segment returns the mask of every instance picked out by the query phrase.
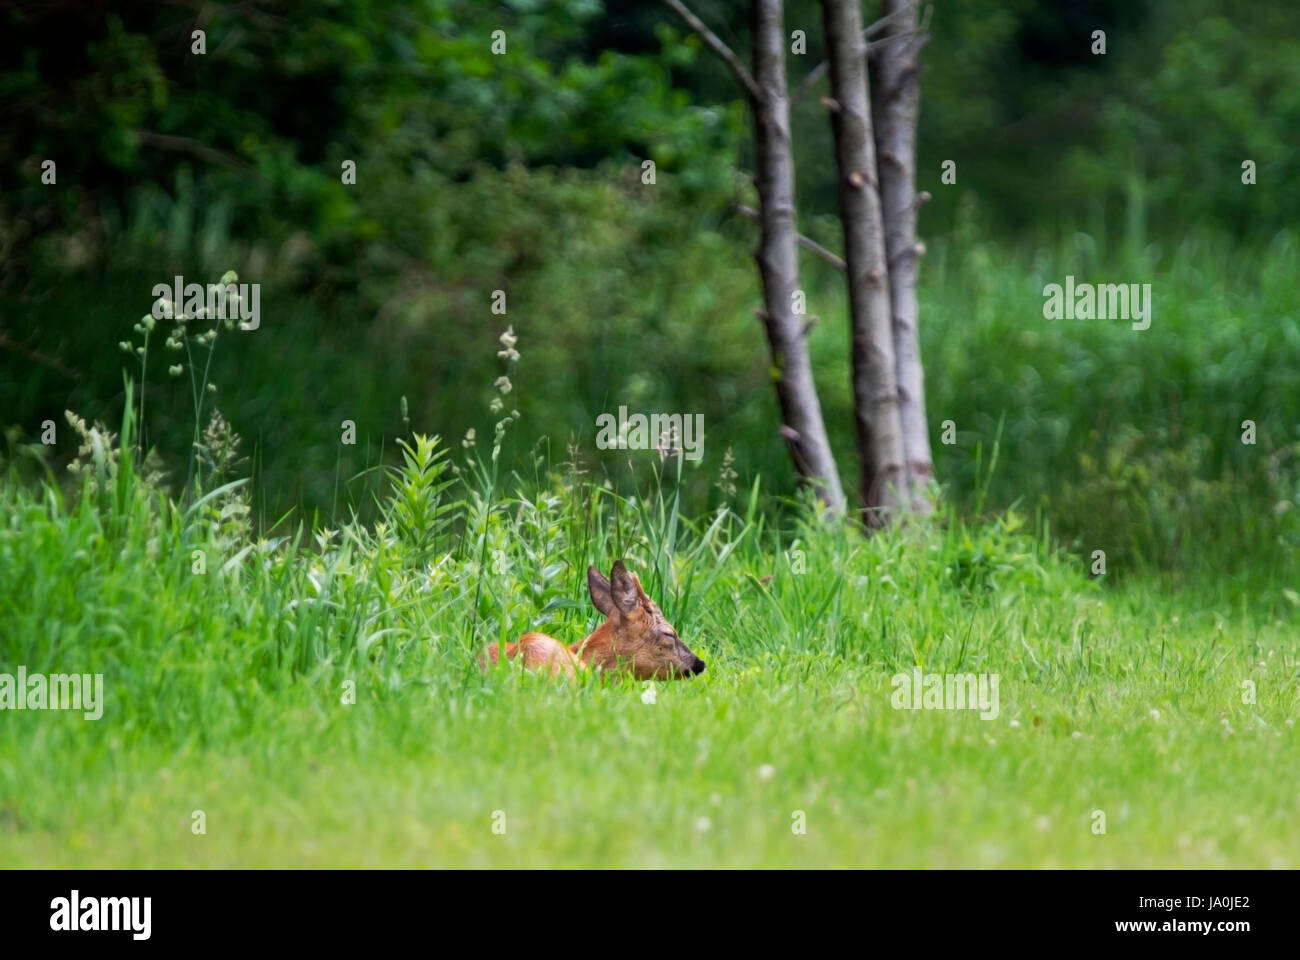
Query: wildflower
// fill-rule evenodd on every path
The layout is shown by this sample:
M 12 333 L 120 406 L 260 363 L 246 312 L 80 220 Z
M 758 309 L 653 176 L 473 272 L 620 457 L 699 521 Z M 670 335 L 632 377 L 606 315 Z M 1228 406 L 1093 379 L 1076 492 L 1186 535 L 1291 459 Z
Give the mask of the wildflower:
M 737 479 L 737 472 L 733 469 L 734 459 L 733 450 L 729 446 L 724 454 L 723 462 L 715 486 L 726 495 L 734 496 L 736 492 L 735 480 Z
M 681 450 L 676 429 L 670 424 L 661 434 L 655 446 L 661 462 L 671 456 L 680 456 Z
M 501 376 L 494 382 L 494 386 L 498 388 L 502 394 L 509 394 L 513 388 L 509 378 L 505 376 Z
M 172 376 L 180 376 L 183 370 L 182 365 L 178 364 L 169 367 L 169 374 Z

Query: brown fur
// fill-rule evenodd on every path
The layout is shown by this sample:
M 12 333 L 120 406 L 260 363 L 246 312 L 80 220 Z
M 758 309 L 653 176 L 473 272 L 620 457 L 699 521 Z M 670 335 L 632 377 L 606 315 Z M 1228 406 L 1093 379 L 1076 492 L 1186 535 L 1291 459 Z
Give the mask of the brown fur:
M 566 647 L 559 641 L 541 633 L 530 633 L 505 646 L 507 661 L 521 655 L 527 669 L 547 669 L 554 677 L 563 674 L 571 678 L 576 675 L 576 667 L 599 668 L 608 673 L 626 673 L 639 680 L 682 678 L 704 671 L 704 664 L 679 638 L 658 607 L 644 592 L 638 578 L 620 562 L 615 562 L 610 578 L 606 579 L 592 566 L 588 571 L 588 587 L 593 604 L 609 618 L 582 642 Z M 500 657 L 495 643 L 488 646 L 488 659 L 494 666 Z
M 522 650 L 524 666 L 529 669 L 546 668 L 554 677 L 563 674 L 571 678 L 575 676 L 577 660 L 569 649 L 555 639 L 540 633 L 532 633 L 522 636 L 518 643 L 506 643 L 506 658 L 512 661 Z M 492 665 L 496 665 L 499 658 L 497 643 L 488 646 L 488 656 Z

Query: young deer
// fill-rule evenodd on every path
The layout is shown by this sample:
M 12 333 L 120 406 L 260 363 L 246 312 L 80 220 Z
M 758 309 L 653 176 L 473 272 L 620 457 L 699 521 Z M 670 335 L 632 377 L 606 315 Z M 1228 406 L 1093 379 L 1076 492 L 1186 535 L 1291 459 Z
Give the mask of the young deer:
M 578 667 L 600 667 L 608 673 L 627 673 L 639 680 L 680 678 L 703 673 L 706 664 L 685 645 L 654 602 L 644 593 L 638 578 L 619 561 L 614 564 L 608 580 L 594 566 L 589 567 L 587 577 L 589 593 L 594 606 L 608 619 L 581 643 L 566 647 L 560 641 L 540 633 L 525 634 L 518 642 L 505 644 L 506 657 L 510 660 L 521 655 L 526 669 L 546 669 L 553 675 L 575 676 Z M 498 646 L 494 643 L 488 646 L 488 658 L 494 666 L 498 661 Z

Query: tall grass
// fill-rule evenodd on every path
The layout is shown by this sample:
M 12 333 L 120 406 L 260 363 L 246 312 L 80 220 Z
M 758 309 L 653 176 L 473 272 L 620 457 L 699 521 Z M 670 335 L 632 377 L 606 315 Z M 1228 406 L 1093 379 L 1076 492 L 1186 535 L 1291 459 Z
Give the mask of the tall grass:
M 239 437 L 194 404 L 195 470 L 186 484 L 170 485 L 144 447 L 134 384 L 125 382 L 117 431 L 70 416 L 80 447 L 69 478 L 24 482 L 15 463 L 0 490 L 0 665 L 41 673 L 104 673 L 107 694 L 102 721 L 38 711 L 7 714 L 0 728 L 0 863 L 103 865 L 575 864 L 664 865 L 1295 865 L 1295 790 L 1270 772 L 1296 763 L 1295 593 L 1271 579 L 1178 595 L 1142 574 L 1107 592 L 1084 557 L 1055 543 L 1044 513 L 984 508 L 967 518 L 951 498 L 933 520 L 875 533 L 827 518 L 815 504 L 721 481 L 709 510 L 687 509 L 682 461 L 646 451 L 616 483 L 573 458 L 554 464 L 539 446 L 527 474 L 507 468 L 505 440 L 530 422 L 503 410 L 483 436 L 452 444 L 417 431 L 397 441 L 401 461 L 375 471 L 371 511 L 258 519 Z M 635 681 L 590 677 L 574 687 L 507 665 L 480 670 L 483 647 L 536 629 L 576 642 L 599 622 L 585 594 L 585 569 L 625 558 L 709 670 L 696 680 L 664 685 L 655 704 Z M 1003 679 L 999 718 L 890 710 L 890 677 L 919 665 L 926 671 L 992 673 Z M 990 489 L 1010 460 L 998 430 L 979 462 L 979 491 Z M 1108 811 L 1114 844 L 1090 830 L 1096 809 Z M 491 833 L 489 816 L 509 811 L 509 840 Z M 193 810 L 209 814 L 213 837 L 190 831 Z M 804 836 L 790 832 L 792 810 L 816 825 Z
M 225 240 L 219 210 L 205 212 L 178 186 L 175 214 L 155 195 L 135 218 L 159 229 L 121 228 L 123 256 L 111 272 L 52 276 L 33 282 L 51 295 L 3 304 L 18 328 L 41 332 L 32 346 L 92 375 L 75 385 L 43 367 L 0 382 L 0 406 L 29 428 L 71 406 L 94 420 L 118 417 L 120 372 L 103 354 L 103 329 L 123 329 L 149 286 L 174 274 L 239 264 L 243 278 L 262 282 L 268 320 L 256 333 L 223 338 L 211 374 L 222 390 L 215 399 L 256 463 L 253 505 L 261 518 L 319 510 L 334 521 L 353 510 L 370 520 L 383 464 L 399 455 L 385 439 L 404 434 L 394 400 L 408 395 L 415 422 L 453 445 L 480 421 L 500 365 L 491 345 L 507 321 L 521 339 L 513 402 L 528 426 L 504 437 L 500 472 L 531 472 L 541 437 L 625 494 L 647 481 L 613 453 L 594 450 L 595 415 L 615 408 L 703 412 L 709 437 L 704 460 L 666 478 L 686 515 L 703 516 L 723 501 L 714 482 L 729 451 L 740 487 L 793 497 L 793 475 L 778 433 L 765 346 L 753 320 L 752 223 L 727 221 L 677 195 L 667 181 L 653 198 L 623 189 L 614 170 L 572 178 L 543 173 L 484 174 L 463 185 L 434 184 L 412 204 L 436 211 L 438 234 L 400 274 L 376 272 L 360 292 L 302 282 L 311 251 L 254 249 Z M 976 512 L 976 482 L 997 439 L 1001 466 L 985 478 L 984 502 L 994 514 L 1014 505 L 1082 554 L 1105 549 L 1113 577 L 1147 567 L 1205 580 L 1220 570 L 1280 580 L 1294 575 L 1298 439 L 1290 414 L 1300 406 L 1290 361 L 1300 344 L 1295 285 L 1300 253 L 1289 232 L 1243 244 L 1205 231 L 1161 239 L 1146 232 L 1160 221 L 1136 189 L 1122 223 L 1099 222 L 1015 240 L 991 236 L 972 202 L 948 236 L 930 236 L 921 274 L 922 342 L 937 477 L 964 515 Z M 802 273 L 814 324 L 809 342 L 833 444 L 846 480 L 855 476 L 843 277 L 812 259 Z M 1069 274 L 1088 282 L 1151 282 L 1155 304 L 1151 329 L 1134 332 L 1125 321 L 1049 321 L 1042 317 L 1042 287 Z M 186 456 L 193 429 L 186 378 L 164 377 L 165 364 L 139 383 L 149 399 L 148 443 Z M 487 314 L 485 276 L 508 278 L 510 313 L 503 319 Z M 834 225 L 809 216 L 802 228 L 834 247 Z M 341 448 L 333 436 L 344 418 L 357 423 L 358 445 Z M 558 213 L 583 227 L 552 243 Z M 201 223 L 199 248 L 184 241 L 186 224 Z M 1240 442 L 1245 419 L 1257 425 L 1257 444 Z M 460 256 L 465 248 L 492 252 L 485 262 Z M 480 215 L 487 207 L 520 212 L 499 218 Z M 941 442 L 950 419 L 957 443 Z
M 29 711 L 8 715 L 0 729 L 0 863 L 53 865 L 1097 865 L 1295 865 L 1294 790 L 1270 771 L 1295 765 L 1295 606 L 1281 593 L 1245 601 L 1168 596 L 1144 581 L 1110 592 L 1012 512 L 972 525 L 948 509 L 932 523 L 873 533 L 828 521 L 810 504 L 765 514 L 759 488 L 703 517 L 687 516 L 649 463 L 645 489 L 633 495 L 561 464 L 527 483 L 418 433 L 405 445 L 373 524 L 358 519 L 258 533 L 238 478 L 192 498 L 169 496 L 99 427 L 86 427 L 87 449 L 71 498 L 56 484 L 0 483 L 0 664 L 41 672 L 103 672 L 107 683 L 103 720 Z M 574 687 L 506 665 L 481 673 L 476 657 L 487 643 L 537 629 L 576 641 L 598 622 L 585 596 L 584 569 L 626 558 L 709 670 L 699 679 L 665 686 L 651 707 L 635 682 L 591 679 Z M 926 671 L 996 673 L 1003 679 L 999 719 L 890 710 L 890 676 L 920 664 Z M 138 436 L 129 385 L 117 443 Z M 1110 816 L 1110 839 L 1090 831 L 1097 808 Z M 510 814 L 506 840 L 490 831 L 496 810 Z M 190 831 L 193 810 L 205 810 L 211 836 Z M 791 834 L 791 810 L 807 815 L 808 835 Z M 1258 700 L 1243 701 L 1242 679 L 1258 684 Z
M 578 639 L 597 625 L 585 594 L 585 568 L 626 558 L 680 629 L 723 657 L 779 648 L 894 663 L 912 662 L 924 649 L 931 616 L 915 621 L 916 634 L 875 628 L 898 594 L 926 603 L 951 593 L 942 610 L 974 593 L 1013 588 L 1088 589 L 1078 561 L 1060 555 L 1041 535 L 1026 535 L 1014 514 L 973 530 L 949 511 L 934 523 L 870 537 L 854 525 L 830 523 L 812 503 L 792 504 L 778 523 L 760 509 L 760 484 L 701 518 L 681 513 L 680 459 L 647 461 L 645 489 L 620 491 L 570 465 L 539 469 L 531 482 L 499 471 L 501 435 L 514 418 L 500 420 L 490 454 L 469 443 L 454 458 L 436 436 L 399 440 L 403 463 L 393 466 L 373 524 L 354 516 L 315 526 L 288 518 L 263 534 L 250 512 L 248 478 L 224 478 L 240 439 L 227 434 L 218 463 L 202 443 L 195 446 L 211 464 L 174 497 L 159 477 L 144 472 L 134 388 L 129 381 L 118 434 L 71 418 L 85 437 L 84 456 L 71 466 L 79 484 L 68 496 L 60 483 L 23 484 L 14 475 L 0 490 L 0 514 L 7 518 L 0 542 L 0 658 L 36 669 L 53 668 L 75 654 L 112 667 L 122 699 L 151 724 L 184 729 L 197 709 L 211 711 L 205 731 L 240 717 L 221 708 L 243 695 L 269 694 L 307 675 L 346 677 L 364 673 L 395 684 L 474 674 L 482 647 L 536 629 Z

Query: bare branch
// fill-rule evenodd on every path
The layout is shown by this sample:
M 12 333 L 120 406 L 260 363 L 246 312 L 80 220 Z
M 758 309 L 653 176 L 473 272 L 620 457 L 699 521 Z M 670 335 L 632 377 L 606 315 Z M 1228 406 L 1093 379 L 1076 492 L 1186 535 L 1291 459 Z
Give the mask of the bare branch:
M 152 131 L 138 129 L 133 132 L 142 144 L 161 149 L 188 154 L 209 163 L 226 167 L 262 179 L 262 175 L 239 157 L 211 147 L 196 139 L 190 137 L 162 134 Z
M 806 90 L 827 74 L 829 67 L 829 61 L 823 61 L 812 69 L 792 92 L 790 98 L 792 107 Z M 864 40 L 883 29 L 894 19 L 904 14 L 908 8 L 904 7 L 882 17 L 864 29 L 862 36 Z M 926 26 L 922 26 L 919 31 L 895 34 L 877 41 L 867 43 L 865 48 L 869 56 L 871 51 L 891 42 L 923 32 Z M 925 24 L 929 24 L 927 15 Z
M 761 102 L 762 98 L 761 90 L 751 74 L 731 49 L 679 0 L 663 0 L 664 4 L 674 11 L 730 69 L 755 102 Z
M 813 240 L 801 234 L 796 234 L 796 242 L 804 248 L 840 271 L 845 270 L 845 262 L 842 258 Z M 734 211 L 750 218 L 759 219 L 758 211 L 746 205 L 737 203 L 732 206 Z
M 0 349 L 7 349 L 18 353 L 37 363 L 48 367 L 75 381 L 80 381 L 83 377 L 76 371 L 71 369 L 55 358 L 47 356 L 25 344 L 15 341 L 9 336 L 7 331 L 0 330 Z

